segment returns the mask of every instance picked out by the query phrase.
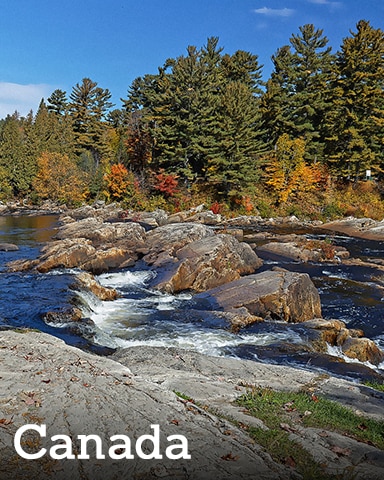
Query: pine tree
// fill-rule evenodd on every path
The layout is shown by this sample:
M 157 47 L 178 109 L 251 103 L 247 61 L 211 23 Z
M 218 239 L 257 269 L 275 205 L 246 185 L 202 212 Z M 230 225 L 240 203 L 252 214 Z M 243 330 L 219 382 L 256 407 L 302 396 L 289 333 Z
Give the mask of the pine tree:
M 351 36 L 344 39 L 341 50 L 337 55 L 335 78 L 332 87 L 332 109 L 327 116 L 328 140 L 327 150 L 329 163 L 338 177 L 354 181 L 364 177 L 366 169 L 372 170 L 374 176 L 384 171 L 384 154 L 383 150 L 384 138 L 384 32 L 380 29 L 373 29 L 368 21 L 362 20 L 357 23 L 357 32 L 351 32 Z
M 290 37 L 290 46 L 281 47 L 272 58 L 275 68 L 270 80 L 267 84 L 267 91 L 263 100 L 264 120 L 269 132 L 269 139 L 276 141 L 278 137 L 285 133 L 297 138 L 302 137 L 306 143 L 306 159 L 313 162 L 323 159 L 323 124 L 326 113 L 330 109 L 329 94 L 329 85 L 331 78 L 331 67 L 334 60 L 330 47 L 327 47 L 328 39 L 323 34 L 323 30 L 317 29 L 310 23 L 300 27 L 300 34 Z
M 13 194 L 17 196 L 26 196 L 31 190 L 32 181 L 37 170 L 36 162 L 32 160 L 26 153 L 25 129 L 28 129 L 32 121 L 32 115 L 28 115 L 26 119 L 21 119 L 16 111 L 15 114 L 6 117 L 1 133 L 0 142 L 0 167 L 3 167 L 3 174 L 8 178 L 9 184 L 13 190 Z

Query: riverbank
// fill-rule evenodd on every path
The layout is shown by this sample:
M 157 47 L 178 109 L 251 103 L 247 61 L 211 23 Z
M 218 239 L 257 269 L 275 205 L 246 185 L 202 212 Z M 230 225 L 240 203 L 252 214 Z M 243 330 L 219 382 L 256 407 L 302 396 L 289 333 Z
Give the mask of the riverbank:
M 264 428 L 261 422 L 244 413 L 244 409 L 234 404 L 234 400 L 253 385 L 269 387 L 278 390 L 307 391 L 309 395 L 325 396 L 347 405 L 360 415 L 383 420 L 384 395 L 365 386 L 323 375 L 281 366 L 275 366 L 234 359 L 208 357 L 183 350 L 141 347 L 119 352 L 115 358 L 100 357 L 75 349 L 52 337 L 39 332 L 1 332 L 0 365 L 0 400 L 2 416 L 0 420 L 0 479 L 17 479 L 38 478 L 110 480 L 117 478 L 238 479 L 279 479 L 296 478 L 294 467 L 272 460 L 270 454 L 252 441 L 245 425 Z M 188 440 L 191 460 L 130 460 L 110 461 L 80 460 L 60 461 L 47 458 L 25 461 L 16 454 L 11 444 L 17 429 L 27 423 L 47 425 L 49 435 L 65 434 L 74 439 L 80 434 L 97 434 L 105 440 L 116 434 L 125 434 L 133 438 L 149 433 L 151 424 L 159 424 L 163 445 L 169 435 L 184 435 Z M 324 429 L 319 431 L 303 427 L 298 419 L 292 426 L 298 441 L 302 442 L 328 475 L 344 474 L 351 471 L 356 479 L 381 479 L 384 473 L 384 453 L 375 447 Z M 44 446 L 45 442 L 35 438 L 26 443 L 30 452 Z

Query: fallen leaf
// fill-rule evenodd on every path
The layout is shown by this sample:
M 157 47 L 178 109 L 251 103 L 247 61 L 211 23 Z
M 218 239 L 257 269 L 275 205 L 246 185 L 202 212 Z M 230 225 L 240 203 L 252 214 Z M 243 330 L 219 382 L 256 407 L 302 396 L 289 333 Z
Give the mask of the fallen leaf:
M 284 463 L 288 466 L 294 468 L 296 467 L 296 463 L 293 457 L 291 456 L 284 458 Z
M 13 416 L 11 419 L 3 418 L 0 419 L 0 424 L 3 425 L 9 425 L 13 423 Z
M 229 453 L 227 454 L 222 456 L 221 459 L 225 460 L 226 461 L 237 461 L 239 458 L 239 456 L 235 456 L 231 453 Z
M 175 419 L 172 419 L 170 422 L 170 423 L 175 425 L 179 425 L 179 420 Z
M 343 448 L 338 446 L 334 446 L 330 449 L 339 456 L 347 456 L 351 454 L 351 450 L 347 448 Z
M 296 433 L 296 430 L 289 425 L 290 424 L 284 423 L 280 423 L 280 428 L 281 428 L 286 431 L 290 433 Z
M 312 393 L 311 398 L 314 402 L 318 402 L 319 401 L 318 397 L 314 394 L 313 395 Z
M 364 424 L 363 423 L 359 425 L 358 426 L 357 428 L 363 431 L 367 430 L 369 428 Z

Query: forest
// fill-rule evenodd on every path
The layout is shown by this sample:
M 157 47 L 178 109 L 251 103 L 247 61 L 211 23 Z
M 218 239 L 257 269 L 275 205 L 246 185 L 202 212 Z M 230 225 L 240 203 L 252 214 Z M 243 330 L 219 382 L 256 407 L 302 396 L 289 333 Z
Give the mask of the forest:
M 304 25 L 271 58 L 274 70 L 266 81 L 256 54 L 241 50 L 229 55 L 224 52 L 217 37 L 208 38 L 204 47 L 188 46 L 185 53 L 176 58 L 166 59 L 156 74 L 147 74 L 134 80 L 127 90 L 127 98 L 121 99 L 121 108 L 115 108 L 110 91 L 89 78 L 84 78 L 69 91 L 55 90 L 48 99 L 42 99 L 37 112 L 23 117 L 16 112 L 0 121 L 0 201 L 23 199 L 39 205 L 46 200 L 71 206 L 93 201 L 120 202 L 126 209 L 179 211 L 203 203 L 215 213 L 231 214 L 290 215 L 311 219 L 331 219 L 348 215 L 384 219 L 384 32 L 361 19 L 344 39 L 338 51 L 334 53 L 324 32 L 311 24 Z

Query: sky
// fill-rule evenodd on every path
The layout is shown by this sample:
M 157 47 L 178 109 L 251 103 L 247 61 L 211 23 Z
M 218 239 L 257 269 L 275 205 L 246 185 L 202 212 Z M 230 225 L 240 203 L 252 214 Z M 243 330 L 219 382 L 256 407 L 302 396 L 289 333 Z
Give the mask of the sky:
M 357 22 L 362 19 L 369 20 L 374 28 L 384 29 L 384 0 L 0 0 L 0 119 L 17 111 L 24 116 L 31 110 L 36 111 L 42 98 L 47 99 L 55 89 L 65 90 L 69 96 L 73 87 L 88 76 L 101 87 L 110 89 L 115 108 L 121 108 L 121 98 L 127 98 L 127 92 L 134 79 L 149 73 L 155 74 L 167 59 L 184 55 L 189 44 L 201 48 L 211 36 L 219 37 L 219 46 L 223 47 L 223 53 L 233 54 L 236 50 L 244 50 L 256 55 L 263 66 L 263 77 L 267 80 L 273 68 L 271 57 L 282 46 L 288 44 L 291 36 L 299 33 L 299 27 L 309 23 L 322 30 L 334 52 L 338 51 L 344 38 L 355 32 Z

